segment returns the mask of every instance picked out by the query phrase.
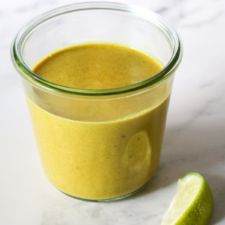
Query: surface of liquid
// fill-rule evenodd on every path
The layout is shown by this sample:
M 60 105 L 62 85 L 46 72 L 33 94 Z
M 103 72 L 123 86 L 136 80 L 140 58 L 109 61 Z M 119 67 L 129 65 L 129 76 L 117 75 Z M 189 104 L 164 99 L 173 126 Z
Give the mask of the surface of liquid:
M 108 44 L 87 44 L 72 47 L 61 50 L 50 55 L 38 64 L 34 69 L 35 72 L 43 78 L 54 83 L 70 87 L 85 89 L 105 89 L 122 87 L 142 81 L 152 76 L 161 70 L 162 66 L 158 61 L 151 57 L 146 55 L 143 53 L 133 49 L 118 45 Z
M 92 200 L 102 200 L 116 198 L 132 193 L 144 185 L 153 174 L 158 165 L 168 103 L 169 93 L 166 82 L 149 91 L 132 96 L 124 96 L 113 98 L 103 98 L 97 99 L 90 97 L 80 99 L 60 98 L 38 92 L 37 97 L 28 99 L 42 159 L 46 173 L 52 183 L 63 192 L 75 197 Z M 160 71 L 163 66 L 155 59 L 135 50 L 125 47 L 109 44 L 89 44 L 76 46 L 59 51 L 48 56 L 35 66 L 34 72 L 46 80 L 59 84 L 71 87 L 93 89 L 103 89 L 121 87 L 141 81 Z

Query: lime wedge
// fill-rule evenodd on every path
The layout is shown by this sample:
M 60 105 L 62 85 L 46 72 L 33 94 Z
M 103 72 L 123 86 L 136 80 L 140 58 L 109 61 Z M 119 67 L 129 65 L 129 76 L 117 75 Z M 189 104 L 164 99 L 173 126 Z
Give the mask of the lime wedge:
M 211 190 L 205 179 L 201 175 L 197 173 L 190 173 L 178 180 L 178 190 L 171 204 L 162 221 L 162 225 L 207 225 L 212 215 L 213 209 L 213 198 Z

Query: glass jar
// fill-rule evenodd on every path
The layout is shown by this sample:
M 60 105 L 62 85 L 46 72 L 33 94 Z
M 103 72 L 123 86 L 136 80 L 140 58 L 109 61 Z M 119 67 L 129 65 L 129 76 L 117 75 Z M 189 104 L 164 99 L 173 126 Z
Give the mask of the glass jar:
M 145 185 L 153 175 L 159 164 L 160 156 L 167 111 L 174 73 L 181 59 L 181 44 L 176 32 L 160 17 L 151 11 L 123 4 L 104 2 L 88 2 L 64 6 L 46 13 L 33 20 L 21 30 L 16 37 L 12 49 L 12 59 L 17 70 L 22 77 L 31 114 L 43 165 L 46 174 L 52 184 L 64 193 L 77 198 L 96 201 L 103 201 L 123 198 L 135 192 Z M 57 50 L 73 45 L 85 44 L 86 43 L 110 43 L 124 45 L 141 51 L 153 56 L 163 64 L 162 71 L 143 81 L 121 88 L 99 90 L 79 89 L 62 86 L 43 79 L 32 71 L 35 64 L 47 55 Z

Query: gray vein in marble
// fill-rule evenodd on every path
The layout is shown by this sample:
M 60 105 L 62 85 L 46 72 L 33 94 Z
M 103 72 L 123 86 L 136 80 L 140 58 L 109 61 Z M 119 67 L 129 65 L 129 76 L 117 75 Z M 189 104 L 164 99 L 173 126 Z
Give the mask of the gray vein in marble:
M 174 131 L 176 134 L 180 132 L 184 131 L 190 127 L 197 121 L 200 119 L 207 118 L 207 117 L 221 114 L 224 115 L 224 123 L 225 121 L 225 116 L 222 110 L 213 111 L 214 108 L 219 105 L 223 106 L 225 104 L 224 102 L 224 98 L 222 98 L 224 91 L 223 89 L 217 89 L 215 86 L 216 83 L 213 80 L 209 79 L 199 85 L 199 90 L 202 92 L 211 92 L 214 94 L 210 95 L 206 95 L 205 99 L 203 99 L 204 103 L 201 108 L 196 108 L 193 112 L 190 117 L 189 117 L 185 120 L 183 120 L 182 124 L 177 125 Z
M 202 20 L 197 21 L 193 23 L 184 23 L 180 26 L 183 28 L 198 27 L 202 26 L 207 25 L 210 23 L 216 22 L 215 21 L 220 19 L 220 17 L 225 17 L 225 10 L 220 10 L 222 11 L 214 12 L 216 13 L 209 18 L 207 18 L 201 21 Z
M 169 6 L 161 6 L 161 8 L 156 9 L 156 11 L 169 19 L 176 25 L 183 28 L 194 27 L 198 27 L 203 26 L 209 23 L 211 23 L 223 16 L 225 15 L 225 2 L 221 0 L 217 1 L 205 1 L 207 2 L 199 1 L 195 1 L 190 8 L 188 3 L 192 1 L 176 0 L 171 1 L 171 2 Z M 203 16 L 204 13 L 208 14 L 206 15 L 208 16 Z M 194 16 L 195 20 L 193 22 L 192 19 Z M 210 5 L 212 9 L 209 11 Z
M 15 8 L 15 12 L 20 13 L 25 13 L 31 11 L 33 11 L 39 9 L 44 7 L 42 6 L 47 7 L 49 5 L 55 4 L 59 1 L 55 0 L 45 0 L 44 4 L 43 5 L 43 1 L 37 0 L 29 4 L 26 4 L 25 6 L 25 4 L 19 7 Z
M 164 6 L 162 7 L 161 7 L 155 10 L 155 12 L 156 12 L 160 14 L 165 14 L 171 9 L 168 7 Z

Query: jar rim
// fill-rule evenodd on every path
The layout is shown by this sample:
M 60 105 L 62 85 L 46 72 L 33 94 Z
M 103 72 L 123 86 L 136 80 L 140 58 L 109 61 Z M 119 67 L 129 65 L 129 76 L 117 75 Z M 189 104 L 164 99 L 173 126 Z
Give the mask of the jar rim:
M 182 50 L 181 41 L 177 33 L 162 17 L 150 10 L 131 5 L 121 3 L 111 2 L 83 2 L 81 3 L 76 3 L 63 6 L 57 8 L 40 15 L 31 21 L 19 31 L 14 40 L 12 44 L 11 52 L 12 60 L 16 68 L 21 75 L 26 79 L 30 81 L 34 85 L 46 89 L 47 91 L 64 93 L 77 95 L 100 96 L 122 94 L 122 93 L 131 92 L 150 87 L 171 75 L 178 66 L 181 60 L 182 56 Z M 42 78 L 33 72 L 31 68 L 27 65 L 23 59 L 22 53 L 22 49 L 23 43 L 36 27 L 41 24 L 52 18 L 65 14 L 83 10 L 109 10 L 120 11 L 124 12 L 129 13 L 145 20 L 153 24 L 162 31 L 167 34 L 169 40 L 172 47 L 172 51 L 170 59 L 168 63 L 157 73 L 153 76 L 146 79 L 142 81 L 129 85 L 123 87 L 107 89 L 82 89 L 64 86 L 48 81 Z

